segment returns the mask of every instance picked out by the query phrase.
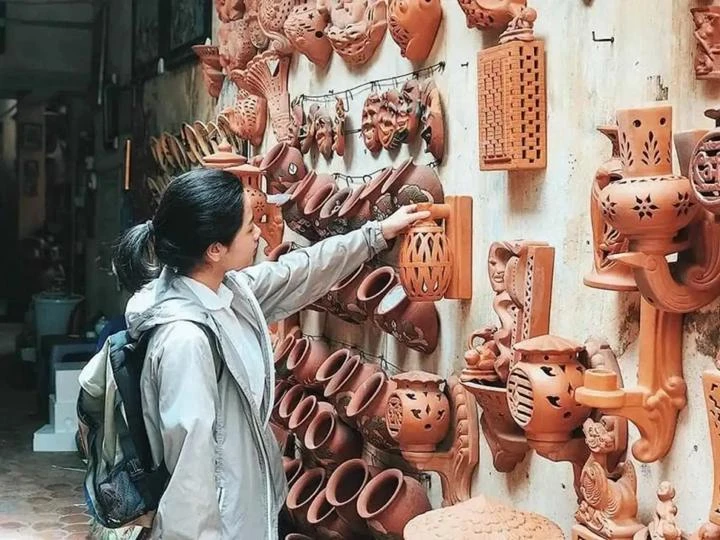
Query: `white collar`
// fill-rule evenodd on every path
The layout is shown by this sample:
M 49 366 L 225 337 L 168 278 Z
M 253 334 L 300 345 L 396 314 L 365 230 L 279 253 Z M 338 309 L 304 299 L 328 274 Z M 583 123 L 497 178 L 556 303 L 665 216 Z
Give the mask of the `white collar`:
M 217 293 L 212 290 L 204 284 L 187 276 L 178 276 L 181 282 L 188 288 L 204 307 L 211 311 L 216 311 L 230 307 L 233 297 L 232 291 L 223 283 L 221 283 Z

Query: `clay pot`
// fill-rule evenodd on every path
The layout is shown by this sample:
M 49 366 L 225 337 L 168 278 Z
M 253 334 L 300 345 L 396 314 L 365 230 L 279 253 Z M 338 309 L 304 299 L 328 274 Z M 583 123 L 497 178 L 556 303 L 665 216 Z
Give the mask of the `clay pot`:
M 348 230 L 356 230 L 372 219 L 369 202 L 360 197 L 365 190 L 365 186 L 357 186 L 345 200 L 337 213 L 337 217 L 341 219 L 346 220 L 347 224 Z
M 321 340 L 312 340 L 308 338 L 301 338 L 296 341 L 287 361 L 287 368 L 292 371 L 295 378 L 300 384 L 309 388 L 318 388 L 321 386 L 316 379 L 316 374 L 319 368 L 330 354 L 327 343 Z
M 382 299 L 375 310 L 374 318 L 379 327 L 392 335 L 405 346 L 426 354 L 432 353 L 437 346 L 439 330 L 439 323 L 437 310 L 433 302 L 411 302 L 401 284 L 396 284 Z
M 277 262 L 281 256 L 286 254 L 293 250 L 293 243 L 288 241 L 287 241 L 280 244 L 268 253 L 267 260 L 271 262 Z
M 363 306 L 359 303 L 357 293 L 360 285 L 370 273 L 370 268 L 366 265 L 362 265 L 354 272 L 342 280 L 332 287 L 326 296 L 324 304 L 327 308 L 329 312 L 347 322 L 356 324 L 367 320 L 367 314 Z
M 389 433 L 403 450 L 414 452 L 433 452 L 438 444 L 444 440 L 450 427 L 450 408 L 449 401 L 442 388 L 445 383 L 444 379 L 436 375 L 420 371 L 412 371 L 399 374 L 393 378 L 397 385 L 397 390 L 389 396 L 385 416 Z
M 317 371 L 316 378 L 317 382 L 321 384 L 324 390 L 329 382 L 353 356 L 353 354 L 351 350 L 347 348 L 342 348 L 329 355 Z
M 423 165 L 417 166 L 410 160 L 406 160 L 385 182 L 381 190 L 383 194 L 389 193 L 397 207 L 412 204 L 426 202 L 438 204 L 444 202 L 444 195 L 442 186 L 435 172 L 431 167 Z
M 260 165 L 268 180 L 271 193 L 283 193 L 288 190 L 290 186 L 298 182 L 307 174 L 307 170 L 302 158 L 302 155 L 298 149 L 285 143 L 278 143 L 266 153 Z
M 351 426 L 355 426 L 354 421 L 348 418 L 346 410 L 354 392 L 373 374 L 382 371 L 380 366 L 363 362 L 358 355 L 347 358 L 327 382 L 325 388 L 324 397 L 334 404 L 336 410 L 340 418 Z
M 307 521 L 313 529 L 313 534 L 320 540 L 344 540 L 352 537 L 352 531 L 348 523 L 343 520 L 337 513 L 336 509 L 328 502 L 325 488 L 315 497 L 308 510 L 307 515 Z
M 326 482 L 326 474 L 323 468 L 313 468 L 304 472 L 297 480 L 289 491 L 286 500 L 286 505 L 294 521 L 303 529 L 310 531 L 312 529 L 307 520 L 307 516 L 310 505 L 315 498 L 325 486 Z
M 422 62 L 426 60 L 433 46 L 442 17 L 442 8 L 440 0 L 390 0 L 388 7 L 388 19 L 390 33 L 393 39 L 400 47 L 402 56 L 413 62 Z
M 285 396 L 292 386 L 287 380 L 281 380 L 276 383 L 274 390 L 274 396 L 273 407 L 271 413 L 271 421 L 280 426 L 286 425 L 280 417 L 279 414 L 279 406 Z
M 304 445 L 314 456 L 319 465 L 327 469 L 333 469 L 341 463 L 349 459 L 361 457 L 363 441 L 359 433 L 353 430 L 338 418 L 334 410 L 318 412 L 310 423 L 305 433 Z
M 283 467 L 288 487 L 289 490 L 300 477 L 303 474 L 304 470 L 301 459 L 292 459 L 284 456 L 282 459 L 283 461 Z
M 347 219 L 339 217 L 339 212 L 343 204 L 352 194 L 352 188 L 347 187 L 335 191 L 326 201 L 321 208 L 318 217 L 319 224 L 315 227 L 325 231 L 331 236 L 345 234 L 351 230 Z
M 287 390 L 279 404 L 277 416 L 279 420 L 279 425 L 288 428 L 289 421 L 291 416 L 299 404 L 307 395 L 306 389 L 298 384 Z
M 390 266 L 385 266 L 376 269 L 365 277 L 358 287 L 357 297 L 360 307 L 365 310 L 366 314 L 375 322 L 374 315 L 376 308 L 382 299 L 398 282 L 398 278 L 395 269 Z
M 326 67 L 332 53 L 331 45 L 324 31 L 329 22 L 329 15 L 318 10 L 315 3 L 295 5 L 283 25 L 283 31 L 296 50 L 306 56 L 312 63 L 321 67 Z
M 340 517 L 350 525 L 353 531 L 360 534 L 367 534 L 368 531 L 366 521 L 358 516 L 357 501 L 363 489 L 371 479 L 371 472 L 365 460 L 361 459 L 351 459 L 342 464 L 330 475 L 327 485 L 326 496 L 329 503 L 334 506 Z
M 363 201 L 367 202 L 370 208 L 370 214 L 373 219 L 379 221 L 388 217 L 394 213 L 397 208 L 390 193 L 383 193 L 382 189 L 385 183 L 395 172 L 393 168 L 389 167 L 384 169 L 369 182 L 365 187 L 360 197 Z
M 293 432 L 299 441 L 304 442 L 306 433 L 312 421 L 320 412 L 325 411 L 334 413 L 333 407 L 328 403 L 323 401 L 319 401 L 314 395 L 308 395 L 300 402 L 292 413 L 288 422 L 288 429 Z
M 430 510 L 431 506 L 425 490 L 421 484 L 412 478 L 403 475 L 399 469 L 387 469 L 376 476 L 365 486 L 358 499 L 358 513 L 361 518 L 368 520 L 368 526 L 374 532 L 380 534 L 385 538 L 393 538 L 402 539 L 403 528 L 411 519 Z
M 335 185 L 333 175 L 323 174 L 318 175 L 314 170 L 310 170 L 301 181 L 288 191 L 290 195 L 290 199 L 282 205 L 283 216 L 289 227 L 298 233 L 312 241 L 316 241 L 320 239 L 313 227 L 312 221 L 305 216 L 304 209 L 311 197 L 324 185 Z
M 396 388 L 396 383 L 381 371 L 372 375 L 361 384 L 353 394 L 346 408 L 346 413 L 349 420 L 357 426 L 367 442 L 380 449 L 390 449 L 395 448 L 397 444 L 388 431 L 385 416 L 385 412 L 389 398 Z
M 283 338 L 275 349 L 273 358 L 276 376 L 276 378 L 282 380 L 290 376 L 291 372 L 287 366 L 287 362 L 294 346 L 297 340 L 294 335 L 289 334 Z
M 320 218 L 320 213 L 323 207 L 338 190 L 336 184 L 324 184 L 311 195 L 303 209 L 305 218 L 312 223 L 313 228 L 318 237 L 322 239 L 328 237 L 332 234 L 328 229 L 321 227 Z
M 578 354 L 584 350 L 583 346 L 562 338 L 548 335 L 543 335 L 515 344 L 514 351 L 519 358 L 511 370 L 507 381 L 507 399 L 509 408 L 515 422 L 524 429 L 529 441 L 554 442 L 570 441 L 573 432 L 590 416 L 591 409 L 578 403 L 574 397 L 575 389 L 582 386 L 585 369 L 579 361 Z

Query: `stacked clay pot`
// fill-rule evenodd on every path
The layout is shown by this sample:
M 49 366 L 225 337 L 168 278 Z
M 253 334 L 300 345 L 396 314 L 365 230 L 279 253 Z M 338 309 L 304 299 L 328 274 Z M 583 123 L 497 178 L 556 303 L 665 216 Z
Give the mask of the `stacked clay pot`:
M 362 434 L 365 441 L 380 449 L 391 449 L 397 447 L 396 443 L 388 431 L 385 416 L 385 412 L 388 399 L 396 388 L 395 382 L 387 377 L 382 371 L 372 375 L 358 387 L 352 396 L 346 408 L 346 413 L 349 420 L 355 424 Z
M 305 531 L 311 532 L 312 528 L 307 520 L 309 508 L 314 499 L 324 488 L 326 484 L 327 476 L 324 469 L 318 467 L 307 470 L 298 478 L 290 489 L 287 496 L 286 505 L 292 519 L 296 526 Z
M 317 340 L 304 337 L 296 340 L 292 350 L 289 355 L 287 361 L 287 367 L 292 373 L 297 382 L 309 388 L 318 388 L 321 386 L 316 379 L 316 375 L 319 368 L 329 355 L 330 353 L 327 343 L 322 340 Z
M 326 365 L 330 363 L 339 363 L 339 358 L 329 357 L 318 374 L 318 378 L 329 373 L 332 368 L 334 372 L 325 383 L 324 392 L 324 397 L 333 404 L 340 418 L 351 426 L 355 426 L 355 422 L 347 416 L 347 407 L 353 395 L 362 384 L 372 375 L 382 370 L 377 364 L 371 364 L 363 362 L 358 355 L 347 356 L 342 359 L 342 364 L 334 366 Z
M 347 523 L 355 534 L 364 535 L 368 534 L 367 522 L 358 515 L 357 501 L 362 491 L 371 478 L 371 471 L 366 461 L 362 459 L 351 459 L 340 465 L 331 475 L 327 483 L 326 496 L 329 503 L 334 506 L 339 516 Z

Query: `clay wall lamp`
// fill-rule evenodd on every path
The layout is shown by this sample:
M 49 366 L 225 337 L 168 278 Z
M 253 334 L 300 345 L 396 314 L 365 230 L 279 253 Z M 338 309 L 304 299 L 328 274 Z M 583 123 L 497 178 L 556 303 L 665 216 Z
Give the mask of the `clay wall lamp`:
M 430 218 L 415 224 L 404 234 L 399 257 L 399 269 L 400 279 L 411 301 L 436 301 L 443 298 L 454 299 L 470 299 L 472 295 L 472 198 L 468 196 L 446 196 L 444 204 L 421 203 L 417 205 L 419 211 L 430 211 Z M 444 220 L 444 225 L 437 224 L 439 220 Z
M 477 410 L 470 394 L 463 386 L 457 377 L 451 377 L 447 383 L 441 377 L 427 372 L 414 371 L 400 374 L 393 377 L 397 387 L 387 400 L 385 418 L 389 434 L 397 443 L 405 460 L 418 470 L 438 472 L 441 479 L 444 507 L 470 498 L 472 476 L 479 461 L 479 434 Z
M 194 45 L 192 48 L 201 63 L 202 73 L 206 89 L 209 95 L 217 99 L 220 95 L 225 77 L 222 68 L 220 57 L 219 47 L 206 44 L 208 45 Z

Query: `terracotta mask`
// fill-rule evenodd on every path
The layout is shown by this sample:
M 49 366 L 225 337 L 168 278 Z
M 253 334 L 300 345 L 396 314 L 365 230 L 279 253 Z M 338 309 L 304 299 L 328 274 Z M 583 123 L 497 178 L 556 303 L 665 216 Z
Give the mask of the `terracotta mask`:
M 333 145 L 332 150 L 339 156 L 343 156 L 345 152 L 345 135 L 346 111 L 344 103 L 341 98 L 337 98 L 336 102 L 335 115 L 336 113 L 333 123 Z
M 333 121 L 327 110 L 323 110 L 319 111 L 315 120 L 315 141 L 318 147 L 319 152 L 327 159 L 331 159 L 333 152 Z
M 503 247 L 502 243 L 495 242 L 491 247 L 488 258 L 488 271 L 491 287 L 494 292 L 498 294 L 506 290 L 505 277 L 505 273 L 508 261 L 513 256 L 510 251 Z
M 396 137 L 397 131 L 397 120 L 399 105 L 399 92 L 394 89 L 384 93 L 376 121 L 380 142 L 383 148 L 388 149 L 394 148 L 398 146 L 399 142 Z
M 378 131 L 376 125 L 376 121 L 382 100 L 376 92 L 372 92 L 367 97 L 363 107 L 361 123 L 361 129 L 365 146 L 373 153 L 378 152 L 381 148 Z
M 433 79 L 429 79 L 423 84 L 422 97 L 423 109 L 422 120 L 421 135 L 426 144 L 426 152 L 429 152 L 437 161 L 442 161 L 444 154 L 445 141 L 444 120 L 440 95 Z
M 415 138 L 418 132 L 421 115 L 421 87 L 420 82 L 416 79 L 411 79 L 404 84 L 399 95 L 399 102 L 396 119 L 397 128 L 396 137 L 399 142 L 407 142 Z
M 432 48 L 442 17 L 442 9 L 440 0 L 389 0 L 389 22 L 390 32 L 394 40 L 400 47 L 402 56 L 414 62 L 421 62 L 426 60 Z
M 324 31 L 330 21 L 327 12 L 320 12 L 312 2 L 295 6 L 285 22 L 283 27 L 285 34 L 295 49 L 304 55 L 313 63 L 322 67 L 326 66 L 332 53 L 331 45 Z
M 326 33 L 334 50 L 348 63 L 354 65 L 360 65 L 366 63 L 372 56 L 383 38 L 387 25 L 387 7 L 386 0 L 318 0 L 318 9 L 328 13 L 330 20 Z

